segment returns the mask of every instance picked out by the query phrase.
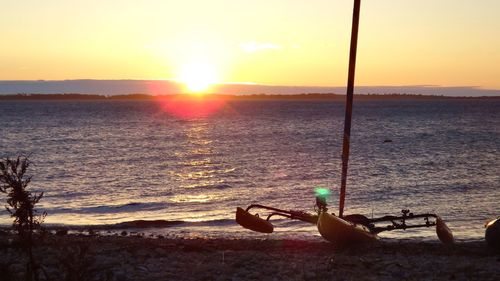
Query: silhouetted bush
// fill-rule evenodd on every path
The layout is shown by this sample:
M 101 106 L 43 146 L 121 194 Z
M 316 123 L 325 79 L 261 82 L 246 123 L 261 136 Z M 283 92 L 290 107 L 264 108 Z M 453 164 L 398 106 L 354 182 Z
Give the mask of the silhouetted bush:
M 33 239 L 34 231 L 39 228 L 47 213 L 38 214 L 35 208 L 35 206 L 43 196 L 43 192 L 39 194 L 33 194 L 26 189 L 31 180 L 31 176 L 26 176 L 26 172 L 31 163 L 27 156 L 19 156 L 15 159 L 6 158 L 0 161 L 0 191 L 7 194 L 7 204 L 6 209 L 14 219 L 13 226 L 18 234 L 20 243 L 27 252 L 29 257 L 29 262 L 27 266 L 27 277 L 32 280 L 38 280 L 38 270 L 33 253 L 34 241 Z

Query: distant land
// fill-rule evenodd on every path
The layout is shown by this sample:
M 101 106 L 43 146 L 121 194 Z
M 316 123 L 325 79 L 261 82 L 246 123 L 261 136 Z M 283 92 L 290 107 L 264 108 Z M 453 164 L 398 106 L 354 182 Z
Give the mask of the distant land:
M 56 100 L 101 101 L 132 100 L 142 100 L 140 101 L 163 99 L 188 98 L 193 98 L 193 96 L 184 94 L 176 95 L 155 95 L 157 96 L 142 94 L 116 95 L 112 96 L 81 94 L 16 94 L 14 95 L 0 95 L 0 101 L 33 101 Z M 311 94 L 278 95 L 272 94 L 238 95 L 232 95 L 210 94 L 204 97 L 209 98 L 231 100 L 301 100 L 305 101 L 310 100 L 341 101 L 345 101 L 345 95 L 334 94 L 309 93 Z M 355 100 L 444 100 L 459 99 L 463 100 L 482 99 L 489 99 L 500 100 L 500 96 L 466 97 L 439 96 L 433 95 L 388 94 L 383 95 L 371 94 L 356 94 L 354 97 Z
M 0 94 L 9 95 L 24 93 L 35 94 L 56 94 L 73 93 L 110 96 L 134 94 L 161 95 L 169 95 L 182 93 L 182 85 L 172 80 L 103 80 L 82 79 L 78 80 L 0 80 Z M 500 96 L 500 90 L 479 88 L 474 86 L 454 87 L 444 87 L 432 85 L 413 85 L 409 86 L 355 86 L 355 94 L 374 94 L 378 95 L 395 94 L 448 96 L 463 97 Z M 331 93 L 342 94 L 346 92 L 345 87 L 323 87 L 266 85 L 247 83 L 229 83 L 227 84 L 217 84 L 212 87 L 212 92 L 224 95 L 256 95 L 264 93 L 270 95 L 292 95 L 310 93 L 327 94 Z

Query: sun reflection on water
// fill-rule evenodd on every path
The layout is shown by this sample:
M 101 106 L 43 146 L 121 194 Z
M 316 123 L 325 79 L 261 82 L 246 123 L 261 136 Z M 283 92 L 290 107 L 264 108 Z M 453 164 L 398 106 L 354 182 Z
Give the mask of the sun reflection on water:
M 181 162 L 179 163 L 185 166 L 195 166 L 193 167 L 207 166 L 211 164 L 211 160 L 208 158 L 200 160 L 194 160 L 183 162 Z
M 226 105 L 226 101 L 223 97 L 206 94 L 199 94 L 195 95 L 189 94 L 184 95 L 180 95 L 169 97 L 161 97 L 157 98 L 157 102 L 163 111 L 175 117 L 182 119 L 205 118 L 214 115 Z
M 187 172 L 183 173 L 176 173 L 176 177 L 177 176 L 185 180 L 196 180 L 209 179 L 214 177 L 214 174 L 217 172 L 214 170 L 208 170 L 206 171 Z M 195 166 L 193 167 L 202 167 L 204 166 Z
M 179 188 L 176 193 L 171 199 L 172 202 L 179 203 L 204 203 L 222 199 L 223 196 L 211 187 L 217 186 L 223 183 L 219 175 L 223 169 L 213 162 L 213 155 L 215 155 L 217 150 L 211 137 L 209 123 L 202 120 L 195 120 L 186 125 L 184 132 L 185 141 L 184 151 L 179 154 L 180 161 L 178 162 L 179 168 L 175 171 L 174 176 L 177 182 Z
M 172 198 L 172 201 L 177 203 L 184 202 L 192 203 L 195 202 L 202 203 L 211 201 L 217 197 L 213 195 L 203 194 L 199 194 L 197 195 L 177 195 Z

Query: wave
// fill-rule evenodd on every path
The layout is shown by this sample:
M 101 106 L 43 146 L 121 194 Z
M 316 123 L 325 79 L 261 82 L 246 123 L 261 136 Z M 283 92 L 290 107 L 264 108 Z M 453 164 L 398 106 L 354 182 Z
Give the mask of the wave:
M 200 184 L 188 185 L 184 186 L 185 188 L 190 189 L 216 189 L 216 190 L 220 189 L 224 189 L 233 188 L 233 186 L 229 184 L 223 183 L 219 183 L 221 184 Z
M 59 229 L 62 227 L 67 228 L 73 230 L 84 230 L 88 229 L 99 230 L 108 230 L 127 229 L 132 228 L 136 229 L 159 228 L 164 228 L 182 226 L 182 227 L 199 226 L 224 226 L 236 224 L 235 219 L 221 219 L 202 221 L 167 220 L 159 219 L 157 220 L 136 220 L 126 221 L 114 224 L 92 225 L 46 225 L 45 228 L 50 230 L 51 229 Z
M 159 210 L 167 208 L 167 203 L 163 202 L 159 202 L 155 203 L 151 202 L 146 203 L 136 202 L 131 202 L 126 204 L 116 205 L 104 205 L 88 207 L 80 208 L 62 208 L 44 209 L 47 213 L 52 214 L 70 213 L 75 214 L 96 214 L 119 213 L 125 213 L 137 211 L 152 211 Z

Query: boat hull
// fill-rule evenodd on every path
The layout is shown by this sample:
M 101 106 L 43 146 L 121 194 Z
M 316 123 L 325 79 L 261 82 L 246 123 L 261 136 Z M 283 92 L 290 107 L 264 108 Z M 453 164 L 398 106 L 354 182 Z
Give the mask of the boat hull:
M 318 218 L 317 227 L 322 237 L 337 246 L 341 247 L 356 244 L 373 242 L 378 240 L 378 236 L 370 232 L 368 228 L 360 224 L 356 224 L 342 219 L 334 215 L 325 212 L 321 212 Z
M 453 244 L 455 240 L 453 235 L 451 231 L 442 219 L 438 216 L 436 219 L 436 232 L 439 239 L 442 243 L 447 244 Z
M 489 248 L 500 253 L 500 218 L 495 219 L 486 224 L 485 239 Z
M 261 218 L 255 215 L 253 215 L 239 207 L 237 207 L 236 216 L 236 222 L 245 228 L 255 231 L 263 233 L 272 233 L 274 228 L 272 224 L 268 221 Z

